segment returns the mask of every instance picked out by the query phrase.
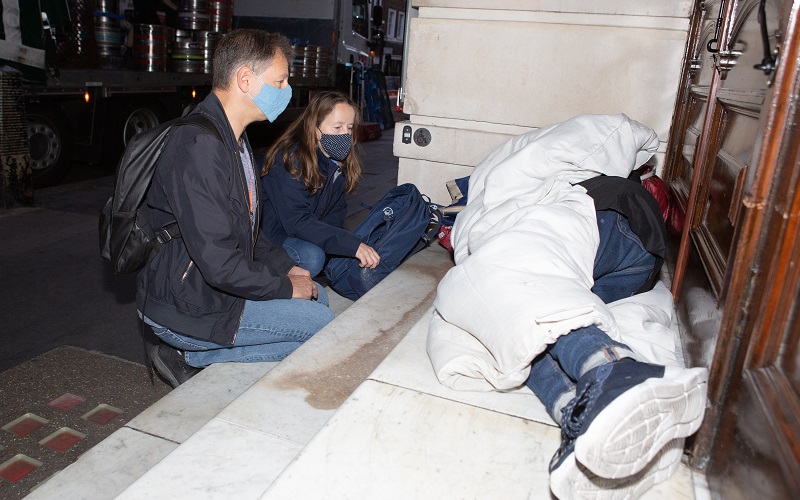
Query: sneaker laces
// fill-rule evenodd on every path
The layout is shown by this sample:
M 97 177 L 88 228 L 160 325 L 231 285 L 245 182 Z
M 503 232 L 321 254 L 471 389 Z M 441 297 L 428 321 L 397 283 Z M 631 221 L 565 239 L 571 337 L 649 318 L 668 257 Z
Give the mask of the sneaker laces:
M 574 446 L 574 442 L 581 433 L 585 419 L 584 417 L 592 408 L 597 400 L 597 394 L 600 392 L 598 384 L 591 383 L 584 387 L 578 395 L 565 405 L 562 410 L 561 431 L 561 443 L 558 449 L 550 461 L 550 471 L 559 462 L 562 456 L 571 452 Z

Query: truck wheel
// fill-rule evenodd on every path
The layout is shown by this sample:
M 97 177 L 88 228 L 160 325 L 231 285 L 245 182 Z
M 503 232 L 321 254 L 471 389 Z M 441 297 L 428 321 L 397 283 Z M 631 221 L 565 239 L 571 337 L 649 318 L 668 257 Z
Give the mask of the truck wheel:
M 135 135 L 158 125 L 164 121 L 165 112 L 160 104 L 154 100 L 140 99 L 130 101 L 121 105 L 118 110 L 112 110 L 109 120 L 109 126 L 103 147 L 103 168 L 115 168 L 126 146 Z
M 31 164 L 33 187 L 38 188 L 51 186 L 59 183 L 68 173 L 72 164 L 74 148 L 71 131 L 64 116 L 56 109 L 50 109 L 37 105 L 28 105 L 26 110 L 27 120 L 27 132 Z

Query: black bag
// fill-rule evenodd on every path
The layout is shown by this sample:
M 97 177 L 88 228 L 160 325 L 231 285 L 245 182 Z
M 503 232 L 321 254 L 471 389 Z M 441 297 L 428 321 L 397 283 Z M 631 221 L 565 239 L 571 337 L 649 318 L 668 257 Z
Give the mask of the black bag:
M 144 202 L 154 173 L 157 162 L 174 126 L 191 125 L 200 127 L 212 133 L 217 139 L 222 140 L 220 132 L 209 118 L 201 114 L 191 114 L 167 122 L 136 135 L 128 144 L 118 165 L 114 194 L 110 197 L 100 212 L 99 227 L 99 242 L 101 256 L 112 263 L 114 272 L 118 274 L 132 273 L 142 268 L 169 239 L 181 236 L 176 222 L 156 231 L 148 224 L 148 208 Z
M 366 244 L 372 247 L 380 256 L 380 263 L 375 269 L 361 268 L 358 259 L 351 257 L 336 257 L 330 259 L 325 269 L 325 273 L 329 286 L 339 294 L 352 300 L 357 300 L 408 258 L 423 248 L 435 237 L 441 224 L 442 216 L 437 206 L 424 197 L 413 184 L 403 184 L 392 189 L 373 207 L 367 217 L 353 232 Z

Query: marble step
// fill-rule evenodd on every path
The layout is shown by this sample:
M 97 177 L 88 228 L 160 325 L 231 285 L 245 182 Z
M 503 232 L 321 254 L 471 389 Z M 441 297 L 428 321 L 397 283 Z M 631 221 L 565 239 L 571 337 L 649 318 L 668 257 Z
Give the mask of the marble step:
M 174 391 L 83 455 L 80 459 L 41 485 L 28 498 L 77 498 L 90 499 L 158 497 L 189 498 L 216 496 L 228 498 L 258 498 L 358 386 L 392 350 L 432 304 L 438 282 L 452 264 L 449 254 L 436 244 L 413 256 L 355 304 L 332 294 L 332 308 L 339 313 L 333 321 L 281 363 L 225 364 L 212 365 Z
M 510 499 L 550 498 L 548 463 L 561 441 L 560 430 L 548 415 L 540 401 L 525 387 L 509 393 L 460 391 L 449 389 L 438 382 L 426 352 L 427 330 L 432 308 L 415 325 L 386 359 L 376 368 L 261 496 L 262 500 L 301 498 L 454 498 L 497 498 Z M 703 477 L 682 464 L 673 476 L 646 492 L 641 498 L 648 500 L 695 499 L 695 481 L 703 481 Z M 589 498 L 612 498 L 592 493 Z

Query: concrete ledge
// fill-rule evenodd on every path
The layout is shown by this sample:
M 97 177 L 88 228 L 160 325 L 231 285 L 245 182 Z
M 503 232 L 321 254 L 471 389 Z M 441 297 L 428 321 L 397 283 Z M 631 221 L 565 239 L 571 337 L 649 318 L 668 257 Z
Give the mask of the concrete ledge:
M 232 401 L 167 456 L 125 489 L 118 498 L 140 498 L 148 496 L 187 498 L 218 496 L 229 498 L 258 498 L 352 393 L 383 360 L 432 304 L 438 282 L 452 265 L 449 253 L 438 245 L 433 245 L 410 259 L 367 294 L 344 311 L 332 322 Z M 173 393 L 193 390 L 188 382 Z M 156 423 L 145 424 L 146 418 L 137 419 L 143 429 Z
M 492 498 L 515 499 L 550 498 L 549 460 L 561 442 L 561 431 L 548 415 L 540 400 L 525 386 L 511 392 L 456 391 L 439 383 L 428 357 L 426 343 L 429 322 L 433 312 L 432 307 L 412 328 L 397 346 L 355 391 L 272 484 L 259 500 L 322 498 Z M 694 483 L 700 476 L 681 463 L 673 476 L 641 495 L 646 500 L 695 498 Z M 595 498 L 628 498 L 623 492 L 595 492 Z M 585 491 L 581 498 L 593 496 Z

